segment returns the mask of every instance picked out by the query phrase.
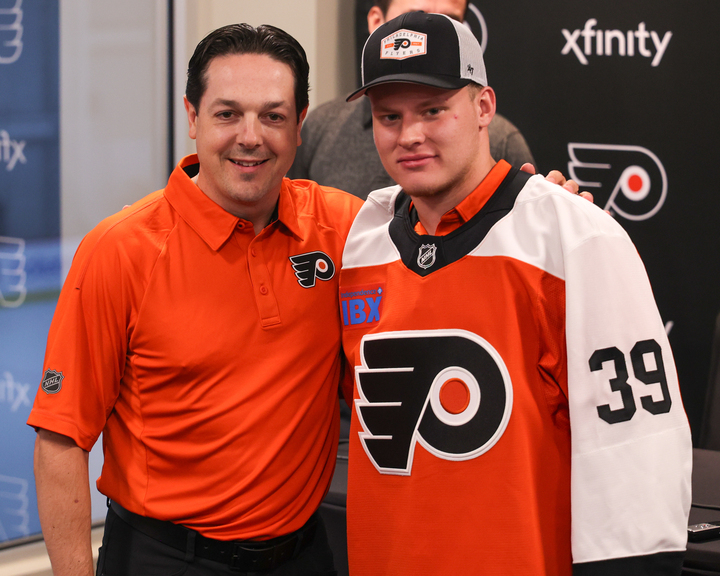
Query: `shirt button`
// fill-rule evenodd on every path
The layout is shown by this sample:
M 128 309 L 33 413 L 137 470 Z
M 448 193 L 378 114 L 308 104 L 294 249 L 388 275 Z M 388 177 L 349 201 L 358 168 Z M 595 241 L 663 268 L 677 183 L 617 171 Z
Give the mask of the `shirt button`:
M 254 257 L 256 256 L 256 252 L 254 248 L 249 252 L 251 252 L 251 256 Z
M 242 229 L 241 230 L 245 228 L 245 224 L 243 222 L 239 222 L 237 225 L 238 229 Z
M 268 293 L 268 288 L 265 286 L 263 284 L 260 288 L 260 293 L 263 295 L 267 295 Z

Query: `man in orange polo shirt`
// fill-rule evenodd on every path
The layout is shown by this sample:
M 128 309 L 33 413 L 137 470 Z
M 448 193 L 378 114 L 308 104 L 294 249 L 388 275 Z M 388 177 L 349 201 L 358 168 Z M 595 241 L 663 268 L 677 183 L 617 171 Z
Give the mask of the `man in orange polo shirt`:
M 334 574 L 333 559 L 317 510 L 333 474 L 339 432 L 338 395 L 341 368 L 337 273 L 344 240 L 361 201 L 343 192 L 284 177 L 294 157 L 308 103 L 308 66 L 303 49 L 290 35 L 270 26 L 233 25 L 212 32 L 198 46 L 190 62 L 185 105 L 198 156 L 185 157 L 172 174 L 166 187 L 103 221 L 82 241 L 64 286 L 50 330 L 42 380 L 28 423 L 38 429 L 35 465 L 40 518 L 55 576 L 92 574 L 87 456 L 102 431 L 105 460 L 97 488 L 111 500 L 97 573 L 133 576 L 144 574 Z
M 691 443 L 671 351 L 642 262 L 626 233 L 608 214 L 539 177 L 526 174 L 490 156 L 487 128 L 495 112 L 495 93 L 488 87 L 481 49 L 470 30 L 444 15 L 412 12 L 384 24 L 368 39 L 363 52 L 363 86 L 350 99 L 367 94 L 371 104 L 375 142 L 385 169 L 398 185 L 372 192 L 355 219 L 343 253 L 340 287 L 344 349 L 355 374 L 355 389 L 346 391 L 352 405 L 347 497 L 349 565 L 352 576 L 397 576 L 422 574 L 515 576 L 680 575 L 690 503 Z

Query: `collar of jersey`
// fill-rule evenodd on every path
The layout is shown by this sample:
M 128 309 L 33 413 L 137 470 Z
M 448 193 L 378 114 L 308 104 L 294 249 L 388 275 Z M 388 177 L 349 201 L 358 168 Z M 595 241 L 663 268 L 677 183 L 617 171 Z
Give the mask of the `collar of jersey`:
M 197 173 L 199 165 L 197 155 L 193 154 L 182 159 L 171 175 L 165 190 L 165 197 L 183 219 L 214 251 L 218 251 L 233 233 L 241 219 L 229 213 L 205 195 L 191 179 Z M 282 184 L 276 220 L 283 224 L 296 236 L 300 236 L 295 207 L 285 178 Z M 274 225 L 274 221 L 268 225 Z

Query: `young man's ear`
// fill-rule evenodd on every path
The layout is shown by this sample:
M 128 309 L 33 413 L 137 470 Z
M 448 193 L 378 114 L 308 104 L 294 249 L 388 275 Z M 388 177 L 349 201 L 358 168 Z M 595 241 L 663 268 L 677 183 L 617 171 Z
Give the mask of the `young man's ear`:
M 369 11 L 367 15 L 368 32 L 371 34 L 381 25 L 385 22 L 385 17 L 381 9 L 377 6 L 373 6 Z
M 183 98 L 184 105 L 187 113 L 189 126 L 189 137 L 192 139 L 196 139 L 196 134 L 197 112 L 194 107 L 189 101 L 185 95 Z
M 478 115 L 478 123 L 480 127 L 487 127 L 490 123 L 496 112 L 496 96 L 493 89 L 490 87 L 482 87 L 477 93 L 475 97 L 475 102 Z

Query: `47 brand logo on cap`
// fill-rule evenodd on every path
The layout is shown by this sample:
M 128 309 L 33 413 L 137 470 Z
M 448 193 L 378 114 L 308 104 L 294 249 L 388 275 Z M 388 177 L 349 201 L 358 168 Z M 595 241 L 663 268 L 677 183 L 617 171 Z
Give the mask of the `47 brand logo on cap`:
M 426 54 L 427 50 L 427 35 L 404 29 L 402 29 L 382 39 L 381 44 L 381 59 L 393 59 L 400 60 L 421 55 Z
M 46 370 L 42 379 L 41 386 L 44 392 L 48 394 L 56 394 L 61 390 L 64 377 L 62 373 L 54 370 Z

